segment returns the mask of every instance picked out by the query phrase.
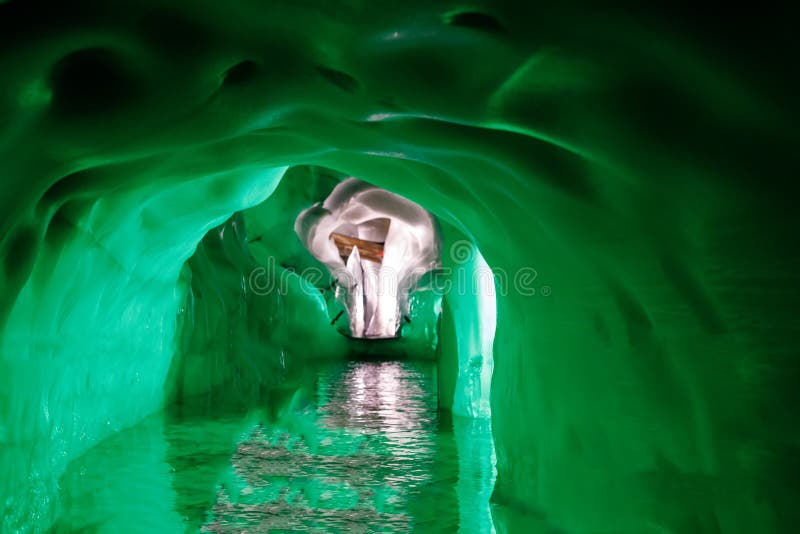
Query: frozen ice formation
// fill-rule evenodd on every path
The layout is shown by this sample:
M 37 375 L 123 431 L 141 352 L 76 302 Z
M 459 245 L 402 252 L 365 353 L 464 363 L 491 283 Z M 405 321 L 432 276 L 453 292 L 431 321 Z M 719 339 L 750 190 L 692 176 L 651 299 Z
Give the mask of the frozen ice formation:
M 800 522 L 797 462 L 800 437 L 794 407 L 800 404 L 797 305 L 800 300 L 797 195 L 790 192 L 798 173 L 798 88 L 793 76 L 797 42 L 792 2 L 758 11 L 682 9 L 677 2 L 626 2 L 624 8 L 597 8 L 581 2 L 296 0 L 55 2 L 8 0 L 0 3 L 0 344 L 0 507 L 3 532 L 46 531 L 51 525 L 64 466 L 98 443 L 165 406 L 173 388 L 202 395 L 214 385 L 250 386 L 257 376 L 278 380 L 278 373 L 344 339 L 330 327 L 322 291 L 292 271 L 313 261 L 291 230 L 298 213 L 332 191 L 297 178 L 307 165 L 354 177 L 418 203 L 442 224 L 442 259 L 448 259 L 453 242 L 466 238 L 497 273 L 496 326 L 490 412 L 498 465 L 492 512 L 498 532 L 792 532 Z M 438 378 L 443 406 L 463 393 L 456 375 L 481 352 L 481 298 L 456 301 L 451 293 L 442 299 Z M 249 275 L 275 256 L 288 290 L 263 296 L 250 290 Z M 259 234 L 236 236 L 229 218 L 241 210 Z
M 326 199 L 302 212 L 295 221 L 295 231 L 311 253 L 326 265 L 337 281 L 350 318 L 351 334 L 355 337 L 379 338 L 394 337 L 399 329 L 401 316 L 409 314 L 409 294 L 422 275 L 440 266 L 441 239 L 436 221 L 424 208 L 398 195 L 353 178 L 348 178 L 337 185 Z M 345 261 L 332 236 L 335 233 L 383 244 L 382 262 L 362 258 L 356 244 Z

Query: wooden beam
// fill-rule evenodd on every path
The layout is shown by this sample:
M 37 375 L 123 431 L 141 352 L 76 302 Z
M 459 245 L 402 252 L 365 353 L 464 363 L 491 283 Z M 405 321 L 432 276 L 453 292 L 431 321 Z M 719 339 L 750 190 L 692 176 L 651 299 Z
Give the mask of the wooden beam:
M 353 248 L 357 246 L 359 250 L 360 258 L 377 263 L 382 263 L 384 251 L 384 242 L 373 242 L 333 232 L 330 236 L 334 241 L 339 250 L 340 256 L 345 262 L 352 252 Z

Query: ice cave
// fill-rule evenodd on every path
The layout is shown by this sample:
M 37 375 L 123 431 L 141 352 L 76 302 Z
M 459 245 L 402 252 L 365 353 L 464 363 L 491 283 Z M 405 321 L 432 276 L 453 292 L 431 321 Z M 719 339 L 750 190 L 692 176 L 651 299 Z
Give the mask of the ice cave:
M 211 2 L 204 0 L 0 0 L 0 455 L 0 533 L 152 532 L 774 533 L 795 531 L 800 521 L 800 465 L 798 325 L 797 178 L 796 8 L 787 5 L 704 8 L 657 1 L 603 6 L 583 2 L 290 0 Z

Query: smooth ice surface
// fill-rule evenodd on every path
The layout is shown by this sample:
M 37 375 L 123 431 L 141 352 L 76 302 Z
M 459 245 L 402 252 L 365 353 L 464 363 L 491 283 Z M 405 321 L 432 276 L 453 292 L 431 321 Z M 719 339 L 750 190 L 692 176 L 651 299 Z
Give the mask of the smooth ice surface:
M 287 274 L 289 302 L 251 292 L 247 280 L 253 266 L 228 231 L 198 248 L 207 232 L 263 201 L 298 167 L 323 167 L 373 184 L 417 203 L 476 245 L 490 267 L 504 271 L 507 291 L 498 291 L 491 403 L 498 472 L 491 509 L 498 532 L 546 532 L 551 524 L 568 532 L 786 532 L 800 524 L 797 457 L 799 255 L 797 195 L 798 106 L 796 17 L 793 4 L 708 10 L 657 1 L 598 7 L 586 3 L 312 0 L 44 2 L 37 0 L 0 2 L 0 162 L 0 501 L 3 531 L 44 531 L 51 525 L 61 476 L 82 453 L 160 409 L 170 399 L 231 383 L 244 398 L 259 397 L 260 380 L 280 382 L 283 370 L 306 367 L 304 358 L 283 353 L 299 342 L 336 350 L 322 299 L 302 296 L 316 285 Z M 457 396 L 459 328 L 444 296 L 439 381 Z M 278 204 L 272 215 L 292 224 L 297 203 Z M 475 324 L 476 307 L 463 320 Z
M 262 411 L 234 412 L 194 405 L 156 415 L 100 443 L 70 466 L 61 481 L 55 530 L 61 532 L 90 529 L 94 532 L 174 532 L 197 529 L 207 532 L 272 532 L 276 530 L 338 532 L 443 532 L 493 532 L 489 503 L 494 477 L 494 454 L 488 422 L 463 418 L 443 421 L 437 411 L 435 374 L 433 362 L 344 362 L 335 364 L 314 364 L 310 392 L 295 395 L 273 419 Z
M 455 352 L 458 356 L 458 374 L 456 379 L 452 410 L 454 414 L 470 417 L 491 417 L 490 397 L 492 373 L 494 367 L 493 346 L 496 327 L 496 302 L 497 290 L 491 269 L 475 246 L 465 241 L 457 241 L 450 247 L 461 247 L 460 255 L 453 254 L 448 259 L 447 265 L 455 272 L 450 281 L 456 285 L 447 294 L 447 310 L 453 316 Z

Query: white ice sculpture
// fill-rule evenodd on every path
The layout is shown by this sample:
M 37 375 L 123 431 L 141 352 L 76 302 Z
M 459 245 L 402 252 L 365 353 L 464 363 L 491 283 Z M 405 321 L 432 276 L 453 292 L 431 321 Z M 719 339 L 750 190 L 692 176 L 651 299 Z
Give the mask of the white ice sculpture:
M 420 206 L 400 196 L 353 178 L 348 178 L 337 185 L 324 202 L 316 204 L 301 213 L 295 221 L 295 231 L 309 251 L 328 268 L 339 284 L 342 301 L 350 318 L 351 334 L 355 337 L 381 338 L 392 337 L 397 333 L 402 315 L 408 313 L 408 293 L 424 273 L 440 267 L 441 241 L 438 226 L 432 215 Z M 344 262 L 331 233 L 383 244 L 383 257 L 381 262 L 369 261 L 356 245 Z M 387 230 L 386 219 L 390 221 Z

